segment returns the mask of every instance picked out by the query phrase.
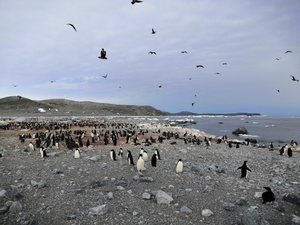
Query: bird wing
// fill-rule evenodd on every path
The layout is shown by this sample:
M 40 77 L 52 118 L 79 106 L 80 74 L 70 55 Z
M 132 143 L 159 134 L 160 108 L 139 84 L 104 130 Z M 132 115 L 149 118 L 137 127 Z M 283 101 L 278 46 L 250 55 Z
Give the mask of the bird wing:
M 70 25 L 77 33 L 77 31 L 74 25 L 69 23 L 66 25 Z

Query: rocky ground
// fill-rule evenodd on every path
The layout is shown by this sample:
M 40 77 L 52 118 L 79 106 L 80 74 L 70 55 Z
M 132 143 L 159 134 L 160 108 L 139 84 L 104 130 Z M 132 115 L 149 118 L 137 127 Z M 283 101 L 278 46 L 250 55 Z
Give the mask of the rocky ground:
M 63 146 L 58 149 L 47 148 L 49 157 L 41 158 L 39 152 L 29 150 L 28 144 L 30 140 L 26 140 L 22 145 L 18 139 L 18 134 L 22 132 L 31 132 L 22 130 L 0 131 L 0 152 L 2 156 L 0 160 L 0 224 L 159 224 L 289 224 L 300 224 L 300 153 L 296 151 L 290 159 L 287 155 L 280 156 L 278 150 L 274 151 L 243 145 L 238 148 L 230 148 L 225 143 L 219 144 L 213 141 L 209 148 L 203 141 L 200 145 L 185 142 L 181 139 L 165 140 L 162 144 L 154 143 L 149 146 L 126 144 L 120 141 L 116 147 L 111 144 L 105 146 L 97 143 L 92 146 L 81 148 L 81 159 L 74 159 L 74 152 Z M 150 160 L 156 148 L 160 151 L 161 159 L 156 167 L 152 167 L 150 161 L 145 162 L 146 170 L 141 174 L 137 172 L 135 166 L 129 166 L 126 160 L 126 150 L 131 150 L 136 163 L 141 146 L 147 151 Z M 271 188 L 277 198 L 273 204 L 262 204 L 261 194 L 266 186 Z M 248 160 L 248 165 L 252 171 L 247 179 L 240 179 L 241 171 L 236 169 L 243 164 L 244 160 Z M 110 149 L 118 151 L 121 146 L 124 150 L 124 156 L 116 161 L 112 161 L 109 156 Z M 178 175 L 175 171 L 175 166 L 180 157 L 184 165 L 183 172 Z M 186 130 L 173 128 L 167 128 L 180 132 L 181 138 Z M 140 143 L 150 135 L 146 133 L 145 137 L 140 136 Z M 157 138 L 159 134 L 151 133 L 151 137 Z M 197 132 L 199 136 L 205 134 Z

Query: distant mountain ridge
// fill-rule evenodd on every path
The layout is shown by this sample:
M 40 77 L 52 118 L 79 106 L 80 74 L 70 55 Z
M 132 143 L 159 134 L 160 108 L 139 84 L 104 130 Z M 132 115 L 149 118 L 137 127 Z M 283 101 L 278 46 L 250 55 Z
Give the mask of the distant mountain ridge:
M 158 110 L 153 107 L 149 106 L 123 105 L 110 104 L 106 103 L 99 103 L 87 101 L 75 101 L 64 99 L 50 99 L 38 101 L 22 97 L 20 98 L 17 96 L 11 96 L 0 99 L 0 116 L 35 116 L 39 114 L 42 115 L 53 116 L 74 115 L 107 116 L 165 116 L 170 114 Z
M 200 113 L 195 113 L 187 111 L 182 111 L 178 113 L 174 113 L 177 115 L 185 116 L 190 115 L 199 116 L 203 115 L 202 116 L 206 115 L 213 116 L 261 116 L 261 114 L 259 113 L 249 113 L 245 112 L 237 113 L 204 113 L 198 114 Z

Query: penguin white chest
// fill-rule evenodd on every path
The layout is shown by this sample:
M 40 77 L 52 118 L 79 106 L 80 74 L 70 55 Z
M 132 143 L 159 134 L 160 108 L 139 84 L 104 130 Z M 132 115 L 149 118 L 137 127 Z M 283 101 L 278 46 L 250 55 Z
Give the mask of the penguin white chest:
M 137 162 L 137 169 L 140 173 L 141 172 L 144 170 L 144 159 L 143 161 L 142 157 L 140 157 Z
M 176 173 L 181 173 L 183 170 L 183 165 L 182 161 L 178 161 L 176 168 Z

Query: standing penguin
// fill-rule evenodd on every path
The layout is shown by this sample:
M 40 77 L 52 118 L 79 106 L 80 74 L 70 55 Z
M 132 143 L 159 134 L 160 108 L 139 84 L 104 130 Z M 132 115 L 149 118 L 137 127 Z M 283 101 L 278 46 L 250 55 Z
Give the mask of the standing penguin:
M 181 159 L 179 159 L 176 166 L 176 173 L 181 173 L 183 170 L 183 163 Z
M 289 157 L 292 157 L 292 152 L 291 148 L 288 148 L 287 153 Z
M 275 201 L 275 196 L 274 194 L 269 187 L 264 187 L 267 191 L 262 194 L 262 196 L 263 204 L 267 203 L 271 203 L 271 202 Z
M 78 148 L 76 148 L 75 151 L 74 155 L 76 159 L 77 158 L 80 158 L 80 152 Z
M 156 156 L 157 154 L 157 159 L 160 160 L 161 160 L 160 155 L 160 153 L 158 149 L 156 149 L 155 152 Z
M 43 146 L 40 148 L 41 159 L 42 158 L 47 157 L 46 150 Z
M 30 150 L 35 150 L 34 146 L 32 142 L 30 142 L 29 145 Z
M 130 150 L 127 150 L 128 152 L 127 158 L 129 165 L 134 165 L 133 158 Z
M 244 161 L 243 165 L 237 169 L 241 169 L 241 178 L 247 178 L 248 174 L 247 175 L 247 171 L 248 169 L 251 173 L 252 172 L 250 168 L 248 168 L 247 164 L 246 166 L 247 161 Z
M 156 153 L 154 154 L 153 155 L 151 159 L 151 163 L 152 167 L 156 167 L 157 165 L 157 160 L 158 158 Z
M 148 156 L 147 151 L 143 150 L 142 156 L 144 161 L 147 162 L 148 160 Z
M 116 161 L 116 154 L 114 150 L 112 149 L 110 152 L 110 157 L 112 161 Z
M 141 172 L 144 170 L 144 164 L 143 155 L 141 154 L 140 153 L 139 158 L 137 162 L 137 169 L 140 173 Z
M 279 149 L 280 155 L 281 155 L 285 154 L 284 153 L 285 146 L 282 146 L 280 150 Z
M 121 147 L 118 153 L 118 157 L 119 155 L 122 159 L 123 157 L 123 149 Z

